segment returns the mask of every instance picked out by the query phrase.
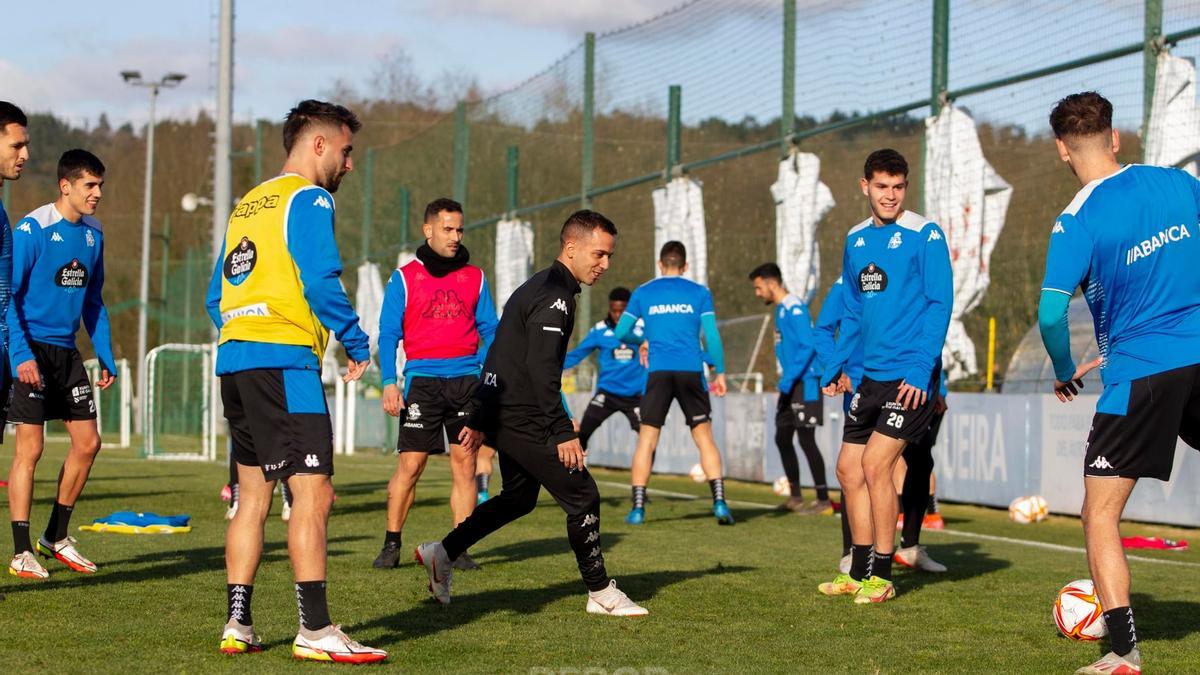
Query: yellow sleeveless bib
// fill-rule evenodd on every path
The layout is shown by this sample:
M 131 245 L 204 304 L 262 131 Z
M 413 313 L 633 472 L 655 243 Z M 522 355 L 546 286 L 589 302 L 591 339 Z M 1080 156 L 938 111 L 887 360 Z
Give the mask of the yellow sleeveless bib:
M 222 293 L 219 307 L 223 324 L 220 333 L 220 344 L 231 340 L 309 346 L 319 359 L 323 358 L 329 332 L 320 322 L 305 299 L 298 269 L 287 247 L 287 215 L 293 198 L 304 198 L 302 191 L 314 185 L 298 175 L 286 174 L 260 184 L 244 196 L 232 213 L 226 233 L 222 265 Z

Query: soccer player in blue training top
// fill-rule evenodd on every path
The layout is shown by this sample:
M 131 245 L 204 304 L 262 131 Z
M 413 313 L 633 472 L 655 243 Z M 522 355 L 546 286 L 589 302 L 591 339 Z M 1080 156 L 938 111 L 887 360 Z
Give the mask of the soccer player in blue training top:
M 1103 387 L 1087 442 L 1083 468 L 1085 492 L 1082 514 L 1088 562 L 1109 632 L 1112 652 L 1076 673 L 1141 673 L 1141 660 L 1130 601 L 1130 574 L 1118 530 L 1123 509 L 1139 477 L 1170 480 L 1177 439 L 1200 449 L 1200 278 L 1195 271 L 1200 252 L 1197 212 L 1200 208 L 1200 183 L 1180 169 L 1118 164 L 1119 136 L 1112 124 L 1112 104 L 1095 92 L 1084 92 L 1061 99 L 1049 116 L 1057 151 L 1083 187 L 1053 224 L 1038 315 L 1042 337 L 1055 369 L 1055 392 L 1061 401 L 1072 400 L 1085 374 L 1099 365 Z M 1093 316 L 1100 358 L 1076 367 L 1070 352 L 1068 304 L 1077 287 L 1082 289 Z
M 847 412 L 837 470 L 852 536 L 851 570 L 818 588 L 827 595 L 854 594 L 856 603 L 884 602 L 896 595 L 891 576 L 899 502 L 893 481 L 894 466 L 908 443 L 919 442 L 928 431 L 933 418 L 941 365 L 941 352 L 947 332 L 953 296 L 952 272 L 947 245 L 941 228 L 924 217 L 903 208 L 908 182 L 908 165 L 902 155 L 888 148 L 869 154 L 860 183 L 872 215 L 847 233 L 842 271 L 844 312 L 840 324 L 840 336 L 833 356 L 823 364 L 825 391 L 828 396 L 852 390 L 844 367 L 856 349 L 863 349 L 863 379 L 853 395 Z
M 585 411 L 579 427 L 579 441 L 586 452 L 590 437 L 606 419 L 616 413 L 624 414 L 635 434 L 639 430 L 641 397 L 645 387 L 647 371 L 638 357 L 637 348 L 617 339 L 614 331 L 628 304 L 632 293 L 627 288 L 617 287 L 609 293 L 609 311 L 605 318 L 594 326 L 576 348 L 567 354 L 563 369 L 571 369 L 585 359 L 594 351 L 599 350 L 599 372 L 596 384 L 596 391 Z M 644 334 L 639 326 L 634 326 L 634 340 L 641 340 Z
M 15 552 L 8 571 L 18 577 L 46 579 L 49 574 L 33 557 L 30 541 L 30 517 L 34 472 L 44 447 L 44 425 L 47 420 L 63 419 L 70 438 L 70 449 L 59 475 L 56 496 L 47 528 L 35 544 L 39 555 L 56 559 L 78 573 L 93 574 L 98 567 L 80 553 L 67 533 L 69 520 L 101 446 L 91 385 L 75 342 L 81 319 L 92 341 L 102 371 L 96 385 L 105 390 L 116 378 L 108 316 L 101 295 L 104 279 L 103 236 L 99 221 L 94 218 L 102 195 L 105 167 L 94 154 L 78 149 L 65 151 L 57 164 L 59 199 L 30 213 L 19 222 L 13 234 L 13 294 L 5 316 L 10 338 L 9 360 L 19 379 L 13 385 L 8 421 L 17 425 L 15 450 L 8 488 Z
M 717 327 L 711 292 L 705 287 L 682 276 L 687 268 L 686 249 L 680 241 L 669 241 L 661 248 L 658 266 L 663 276 L 645 283 L 635 290 L 614 332 L 619 340 L 635 344 L 634 328 L 639 319 L 643 321 L 645 338 L 649 345 L 649 373 L 641 407 L 641 426 L 631 472 L 633 506 L 625 521 L 630 525 L 644 523 L 646 489 L 652 470 L 653 456 L 672 401 L 678 401 L 699 451 L 702 466 L 713 495 L 713 513 L 720 525 L 734 525 L 734 520 L 725 500 L 721 457 L 712 435 L 711 405 L 704 373 L 704 352 L 708 355 L 716 370 L 715 393 L 723 397 L 726 392 L 723 348 Z M 704 337 L 703 348 L 700 341 L 701 333 Z
M 0 187 L 7 180 L 14 181 L 19 179 L 25 164 L 29 159 L 29 140 L 27 117 L 17 106 L 6 101 L 0 101 Z M 3 430 L 3 415 L 7 413 L 7 405 L 12 379 L 12 374 L 8 361 L 9 342 L 7 325 L 3 319 L 10 301 L 13 244 L 12 233 L 4 204 L 0 200 L 0 337 L 3 350 L 0 357 L 0 426 Z M 0 480 L 0 488 L 7 485 L 6 481 Z M 0 443 L 4 436 L 0 432 Z
M 815 428 L 823 423 L 824 414 L 816 362 L 816 352 L 811 318 L 807 306 L 799 296 L 789 292 L 783 283 L 781 270 L 776 263 L 769 262 L 758 266 L 749 275 L 756 296 L 769 305 L 777 305 L 775 316 L 776 357 L 781 369 L 775 424 L 775 440 L 790 488 L 790 497 L 779 509 L 806 514 L 833 515 L 833 506 L 828 493 L 825 464 L 815 437 Z M 806 505 L 801 493 L 799 464 L 792 438 L 794 434 L 798 438 L 813 478 L 816 500 Z
M 332 195 L 351 166 L 352 139 L 361 126 L 355 114 L 341 105 L 305 99 L 288 113 L 282 130 L 286 158 L 280 174 L 249 190 L 231 213 L 205 304 L 220 335 L 215 367 L 238 469 L 239 505 L 226 534 L 227 622 L 218 648 L 226 655 L 260 651 L 263 645 L 253 629 L 252 595 L 263 546 L 263 531 L 276 481 L 286 478 L 294 499 L 288 526 L 288 552 L 293 571 L 300 626 L 291 648 L 295 659 L 367 664 L 384 660 L 388 653 L 354 642 L 330 619 L 327 598 L 327 525 L 333 497 L 332 427 L 319 371 L 331 328 L 349 356 L 345 381 L 360 379 L 370 360 L 368 341 L 338 279 L 343 271 L 334 234 L 335 207 Z
M 380 314 L 379 357 L 384 388 L 382 407 L 387 414 L 401 418 L 397 450 L 400 458 L 389 484 L 384 545 L 372 566 L 382 569 L 398 567 L 402 529 L 414 500 L 416 484 L 425 469 L 430 454 L 443 454 L 448 437 L 452 483 L 450 501 L 454 526 L 462 522 L 473 511 L 477 496 L 475 480 L 476 453 L 460 443 L 468 413 L 467 407 L 477 390 L 481 367 L 499 322 L 483 269 L 469 264 L 470 254 L 462 242 L 464 231 L 463 207 L 453 199 L 439 198 L 426 205 L 423 227 L 426 242 L 417 249 L 415 259 L 391 273 Z M 403 392 L 397 383 L 396 352 L 402 339 L 405 356 Z M 464 551 L 455 562 L 457 569 L 475 569 L 479 567 Z

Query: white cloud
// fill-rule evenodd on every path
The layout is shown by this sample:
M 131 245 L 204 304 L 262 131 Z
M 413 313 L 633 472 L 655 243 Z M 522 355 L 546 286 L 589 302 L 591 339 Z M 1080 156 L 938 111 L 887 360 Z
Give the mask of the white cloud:
M 645 20 L 680 5 L 682 0 L 441 0 L 430 6 L 432 10 L 447 16 L 460 16 L 473 14 L 506 20 L 530 27 L 555 29 L 577 33 L 588 31 L 602 32 Z

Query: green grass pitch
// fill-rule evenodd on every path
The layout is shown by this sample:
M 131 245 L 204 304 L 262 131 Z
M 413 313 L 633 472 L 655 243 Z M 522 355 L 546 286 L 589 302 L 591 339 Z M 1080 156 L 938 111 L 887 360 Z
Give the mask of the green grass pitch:
M 562 513 L 545 494 L 535 512 L 484 541 L 471 552 L 484 569 L 456 574 L 453 605 L 441 608 L 427 595 L 424 573 L 406 554 L 401 568 L 381 572 L 370 567 L 382 541 L 386 484 L 396 460 L 370 452 L 336 460 L 337 498 L 330 525 L 330 599 L 332 615 L 356 639 L 391 652 L 384 669 L 418 673 L 692 673 L 696 672 L 949 673 L 1068 673 L 1100 655 L 1098 643 L 1076 643 L 1057 636 L 1049 609 L 1059 586 L 1088 575 L 1083 553 L 968 536 L 959 532 L 1080 547 L 1083 534 L 1076 518 L 1054 517 L 1039 525 L 1016 526 L 999 510 L 945 505 L 948 533 L 927 532 L 923 538 L 933 556 L 951 568 L 945 576 L 898 571 L 898 598 L 879 606 L 854 606 L 849 598 L 820 597 L 815 585 L 833 577 L 841 535 L 836 519 L 783 514 L 750 505 L 779 502 L 766 486 L 732 483 L 727 488 L 739 524 L 719 528 L 708 512 L 707 486 L 679 477 L 657 477 L 650 487 L 698 496 L 698 500 L 653 493 L 646 526 L 626 526 L 627 474 L 595 470 L 603 498 L 602 529 L 607 565 L 622 589 L 652 612 L 640 620 L 586 615 L 585 595 L 566 541 Z M 227 473 L 221 465 L 142 461 L 131 450 L 104 450 L 75 513 L 72 528 L 118 509 L 192 514 L 194 530 L 186 535 L 133 536 L 76 532 L 81 550 L 101 566 L 94 576 L 77 575 L 51 560 L 49 581 L 35 582 L 3 576 L 0 625 L 3 671 L 60 673 L 267 672 L 338 666 L 293 663 L 289 648 L 297 623 L 283 523 L 273 514 L 253 599 L 256 627 L 268 646 L 264 653 L 227 658 L 216 651 L 225 613 L 222 504 L 217 495 Z M 1141 557 L 1180 564 L 1132 561 L 1135 608 L 1146 666 L 1152 673 L 1200 672 L 1200 602 L 1188 595 L 1200 572 L 1200 553 L 1141 552 Z M 434 458 L 421 484 L 403 540 L 407 550 L 444 534 L 450 523 L 447 464 Z M 35 534 L 45 527 L 64 445 L 51 443 L 39 468 L 32 527 Z M 1125 534 L 1154 534 L 1197 541 L 1196 531 L 1129 524 Z M 3 467 L 11 462 L 11 438 L 0 450 Z

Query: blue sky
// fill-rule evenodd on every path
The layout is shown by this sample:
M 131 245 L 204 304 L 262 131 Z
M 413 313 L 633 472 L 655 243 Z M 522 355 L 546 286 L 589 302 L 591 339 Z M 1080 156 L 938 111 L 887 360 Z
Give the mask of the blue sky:
M 446 70 L 470 72 L 489 92 L 504 89 L 537 72 L 577 44 L 586 29 L 603 30 L 646 19 L 675 4 L 678 0 L 347 0 L 340 2 L 307 0 L 236 0 L 236 64 L 234 109 L 238 118 L 281 115 L 295 100 L 327 91 L 337 78 L 362 88 L 380 57 L 398 45 L 409 52 L 421 77 L 430 80 Z M 31 111 L 50 111 L 76 122 L 94 121 L 103 110 L 116 123 L 145 121 L 147 93 L 124 86 L 117 72 L 135 68 L 148 77 L 174 70 L 189 75 L 183 86 L 160 97 L 160 113 L 186 117 L 213 104 L 216 0 L 107 0 L 101 3 L 61 0 L 52 6 L 36 2 L 5 3 L 5 37 L 14 48 L 0 51 L 0 93 Z

